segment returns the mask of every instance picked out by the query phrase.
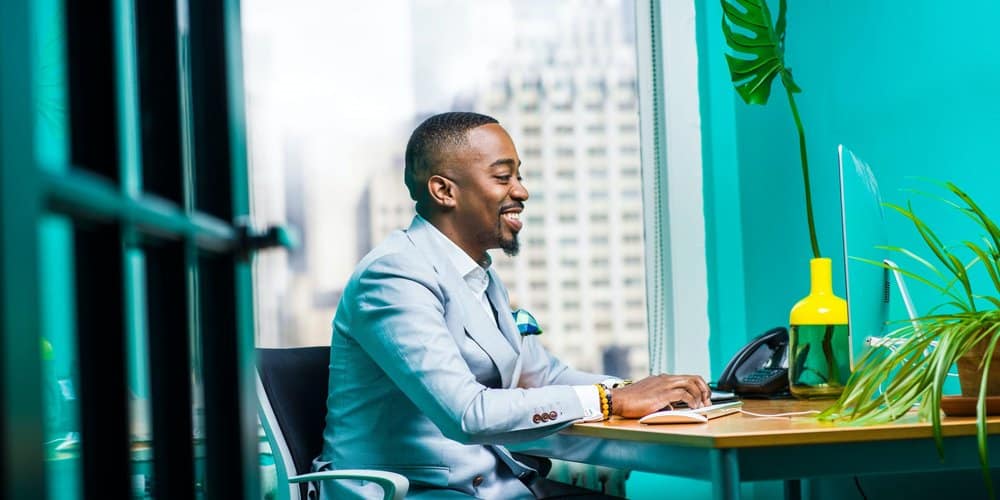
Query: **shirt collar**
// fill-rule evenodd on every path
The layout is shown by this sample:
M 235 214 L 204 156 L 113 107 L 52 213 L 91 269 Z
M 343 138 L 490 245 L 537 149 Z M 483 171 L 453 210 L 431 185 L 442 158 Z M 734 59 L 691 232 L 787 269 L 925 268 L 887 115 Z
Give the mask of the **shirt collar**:
M 484 292 L 489 282 L 487 270 L 491 264 L 491 257 L 487 253 L 485 266 L 481 266 L 456 244 L 420 215 L 415 215 L 416 222 L 427 226 L 434 238 L 438 240 L 449 261 L 474 291 L 480 294 Z

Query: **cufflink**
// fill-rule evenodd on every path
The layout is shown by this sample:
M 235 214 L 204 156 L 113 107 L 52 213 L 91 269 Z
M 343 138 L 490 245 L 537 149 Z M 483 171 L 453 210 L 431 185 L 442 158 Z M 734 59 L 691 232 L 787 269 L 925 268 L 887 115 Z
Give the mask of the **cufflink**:
M 524 309 L 515 309 L 512 313 L 519 332 L 522 335 L 539 335 L 543 333 L 537 321 L 531 313 Z

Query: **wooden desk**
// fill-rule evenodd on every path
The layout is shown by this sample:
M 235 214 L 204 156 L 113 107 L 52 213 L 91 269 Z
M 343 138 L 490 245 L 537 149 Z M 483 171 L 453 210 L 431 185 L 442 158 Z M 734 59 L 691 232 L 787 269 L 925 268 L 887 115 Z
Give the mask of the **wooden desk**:
M 598 423 L 576 424 L 553 438 L 558 444 L 544 440 L 511 447 L 523 451 L 563 459 L 627 469 L 667 474 L 711 481 L 715 499 L 739 499 L 741 481 L 786 480 L 786 498 L 800 498 L 799 478 L 967 469 L 979 468 L 974 418 L 944 418 L 945 456 L 941 461 L 936 449 L 930 424 L 919 422 L 913 413 L 891 424 L 867 426 L 828 424 L 809 416 L 799 417 L 765 418 L 736 414 L 717 418 L 707 423 L 650 425 L 639 424 L 637 420 L 616 419 Z M 745 400 L 743 409 L 753 413 L 770 414 L 824 409 L 833 402 L 784 400 L 770 401 Z M 989 449 L 1000 449 L 1000 416 L 988 419 Z M 997 452 L 991 455 L 991 464 L 997 464 L 1000 459 Z

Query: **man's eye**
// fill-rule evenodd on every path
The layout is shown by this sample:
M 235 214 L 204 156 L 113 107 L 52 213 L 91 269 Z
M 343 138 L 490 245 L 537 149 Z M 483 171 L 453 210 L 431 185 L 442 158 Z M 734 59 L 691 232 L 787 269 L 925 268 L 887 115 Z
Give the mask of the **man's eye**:
M 496 176 L 496 178 L 504 182 L 508 182 L 511 178 L 513 176 L 509 175 L 498 175 L 500 176 Z

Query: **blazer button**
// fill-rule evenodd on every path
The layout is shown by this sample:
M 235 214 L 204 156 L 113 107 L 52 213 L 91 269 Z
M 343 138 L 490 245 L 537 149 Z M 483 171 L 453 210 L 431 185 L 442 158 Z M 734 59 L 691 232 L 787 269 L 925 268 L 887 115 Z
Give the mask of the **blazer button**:
M 483 476 L 479 475 L 477 475 L 473 480 L 472 485 L 477 488 L 482 484 L 484 480 Z
M 539 414 L 535 414 L 532 419 L 533 423 L 537 424 L 541 422 L 541 417 Z
M 557 412 L 553 411 L 551 411 L 548 413 L 549 419 L 554 420 L 558 417 L 558 416 Z
M 550 420 L 548 419 L 550 418 L 548 413 L 541 413 L 540 417 L 543 422 Z

